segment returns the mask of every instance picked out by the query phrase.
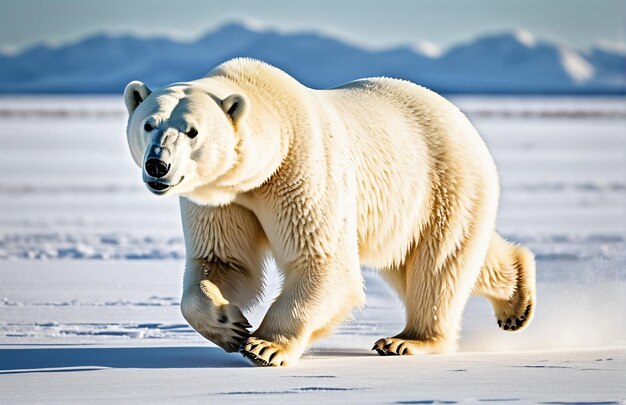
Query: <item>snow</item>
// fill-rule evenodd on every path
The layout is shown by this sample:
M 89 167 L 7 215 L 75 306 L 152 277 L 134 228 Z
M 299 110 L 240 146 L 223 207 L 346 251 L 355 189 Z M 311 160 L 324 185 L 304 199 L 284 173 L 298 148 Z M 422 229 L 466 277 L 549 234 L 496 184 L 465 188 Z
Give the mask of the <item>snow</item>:
M 589 80 L 594 77 L 594 67 L 577 52 L 566 47 L 562 47 L 560 50 L 561 61 L 565 70 L 570 76 L 574 80 L 579 83 Z
M 515 36 L 519 42 L 530 48 L 536 46 L 537 41 L 534 35 L 527 31 L 528 30 L 521 29 L 517 29 L 514 33 Z
M 367 288 L 367 305 L 331 337 L 317 343 L 294 368 L 266 369 L 251 368 L 238 354 L 227 354 L 195 333 L 182 318 L 179 308 L 184 252 L 176 199 L 156 197 L 147 192 L 125 145 L 123 104 L 120 98 L 0 98 L 0 160 L 10 169 L 0 183 L 0 402 L 197 402 L 276 403 L 282 401 L 308 403 L 330 402 L 411 404 L 470 402 L 620 403 L 626 400 L 626 323 L 624 318 L 626 267 L 626 104 L 622 98 L 456 98 L 457 105 L 469 114 L 489 146 L 500 169 L 502 193 L 498 230 L 512 240 L 527 244 L 537 254 L 538 302 L 536 317 L 527 330 L 514 335 L 498 329 L 488 301 L 472 297 L 465 311 L 459 352 L 453 355 L 381 358 L 369 350 L 378 338 L 395 334 L 403 327 L 402 305 L 373 270 L 363 269 Z M 268 275 L 268 291 L 262 304 L 245 314 L 256 327 L 280 286 L 276 272 Z
M 429 41 L 422 40 L 424 41 L 419 41 L 412 44 L 411 49 L 417 53 L 421 55 L 426 56 L 430 58 L 437 58 L 443 55 L 444 53 L 443 49 L 439 46 Z
M 622 42 L 611 41 L 603 39 L 600 39 L 595 42 L 594 47 L 595 48 L 608 52 L 615 53 L 623 55 L 626 55 L 626 44 Z

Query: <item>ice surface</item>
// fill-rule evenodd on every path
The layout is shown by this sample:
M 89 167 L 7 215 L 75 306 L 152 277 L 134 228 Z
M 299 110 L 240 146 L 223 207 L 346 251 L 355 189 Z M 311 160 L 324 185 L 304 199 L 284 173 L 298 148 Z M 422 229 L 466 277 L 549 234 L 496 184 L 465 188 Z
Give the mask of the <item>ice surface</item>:
M 0 402 L 41 401 L 64 402 L 263 402 L 440 403 L 453 402 L 618 402 L 626 399 L 624 384 L 626 343 L 625 291 L 626 269 L 626 111 L 624 99 L 458 98 L 457 102 L 478 127 L 498 164 L 502 189 L 498 230 L 509 239 L 527 244 L 537 254 L 538 302 L 536 317 L 528 329 L 516 335 L 499 331 L 487 300 L 472 297 L 465 312 L 459 354 L 382 359 L 368 350 L 378 338 L 395 334 L 403 328 L 403 308 L 373 270 L 364 269 L 368 304 L 331 337 L 316 344 L 295 368 L 275 370 L 250 368 L 237 354 L 227 354 L 197 335 L 180 316 L 179 303 L 184 253 L 177 202 L 175 198 L 158 198 L 147 192 L 126 148 L 124 106 L 120 98 L 0 98 L 0 159 L 9 169 L 0 182 Z M 277 274 L 271 273 L 265 301 L 247 315 L 255 327 L 280 286 Z

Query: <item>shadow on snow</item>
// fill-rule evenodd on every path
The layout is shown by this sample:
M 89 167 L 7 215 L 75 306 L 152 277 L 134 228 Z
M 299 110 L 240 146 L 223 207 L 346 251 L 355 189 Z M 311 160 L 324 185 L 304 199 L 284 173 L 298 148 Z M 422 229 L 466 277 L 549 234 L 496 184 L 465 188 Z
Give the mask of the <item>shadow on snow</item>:
M 140 369 L 173 368 L 225 368 L 246 367 L 250 365 L 237 353 L 226 353 L 222 349 L 213 347 L 136 347 L 132 348 L 124 347 L 105 348 L 99 347 L 48 347 L 40 348 L 0 349 L 0 374 L 12 374 L 28 372 L 80 371 L 95 370 L 102 368 L 136 368 Z

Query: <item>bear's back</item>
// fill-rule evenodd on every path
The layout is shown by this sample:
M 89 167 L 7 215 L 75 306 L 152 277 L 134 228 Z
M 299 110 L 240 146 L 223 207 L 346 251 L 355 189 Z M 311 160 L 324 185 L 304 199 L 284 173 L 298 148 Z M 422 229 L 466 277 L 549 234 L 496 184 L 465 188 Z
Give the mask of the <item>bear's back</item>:
M 437 187 L 463 194 L 456 181 L 468 186 L 483 177 L 496 179 L 495 167 L 486 147 L 475 129 L 462 112 L 443 97 L 423 87 L 407 81 L 382 77 L 356 80 L 333 89 L 316 91 L 336 117 L 344 122 L 345 134 L 350 141 L 350 152 L 356 175 L 359 250 L 362 263 L 379 268 L 388 267 L 402 256 L 402 241 L 411 240 L 428 219 L 430 192 Z M 486 183 L 497 184 L 497 179 Z M 382 212 L 386 215 L 373 215 Z

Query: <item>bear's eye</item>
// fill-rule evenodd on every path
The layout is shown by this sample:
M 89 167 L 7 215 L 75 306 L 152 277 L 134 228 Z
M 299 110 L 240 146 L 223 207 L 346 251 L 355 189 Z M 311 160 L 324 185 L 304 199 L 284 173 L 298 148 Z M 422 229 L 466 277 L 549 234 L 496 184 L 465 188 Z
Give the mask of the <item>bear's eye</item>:
M 198 131 L 194 128 L 192 128 L 185 134 L 187 134 L 189 138 L 193 139 L 194 138 L 198 135 Z
M 144 125 L 144 130 L 148 132 L 152 131 L 153 129 L 152 125 L 150 123 L 146 122 Z

